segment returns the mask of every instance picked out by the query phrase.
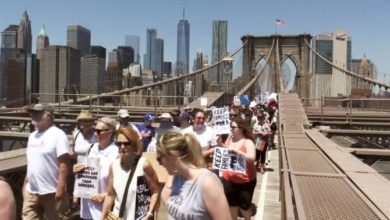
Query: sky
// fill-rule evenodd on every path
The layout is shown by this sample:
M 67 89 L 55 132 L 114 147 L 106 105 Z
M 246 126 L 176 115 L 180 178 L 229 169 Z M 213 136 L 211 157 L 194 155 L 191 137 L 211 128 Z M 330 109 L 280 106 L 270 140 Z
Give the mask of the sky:
M 284 35 L 296 35 L 304 33 L 315 35 L 322 33 L 329 33 L 338 29 L 346 30 L 352 39 L 352 58 L 359 59 L 365 55 L 376 64 L 378 75 L 378 80 L 390 82 L 390 24 L 390 1 L 384 0 L 220 0 L 109 0 L 0 0 L 0 29 L 3 30 L 11 24 L 19 24 L 22 13 L 27 10 L 32 24 L 33 44 L 33 51 L 35 51 L 36 39 L 43 23 L 49 36 L 51 45 L 66 45 L 66 27 L 70 24 L 79 24 L 91 30 L 91 44 L 104 46 L 109 51 L 124 44 L 124 35 L 137 35 L 141 37 L 141 58 L 146 48 L 145 41 L 147 28 L 157 28 L 157 37 L 164 39 L 164 60 L 174 62 L 176 58 L 177 24 L 182 17 L 183 2 L 185 2 L 186 19 L 190 22 L 190 65 L 192 65 L 196 52 L 202 52 L 210 56 L 211 52 L 212 20 L 228 20 L 228 51 L 233 51 L 240 47 L 241 43 L 240 37 L 247 34 L 262 36 L 272 35 L 275 31 L 275 19 L 285 20 L 285 25 L 278 28 L 278 33 Z

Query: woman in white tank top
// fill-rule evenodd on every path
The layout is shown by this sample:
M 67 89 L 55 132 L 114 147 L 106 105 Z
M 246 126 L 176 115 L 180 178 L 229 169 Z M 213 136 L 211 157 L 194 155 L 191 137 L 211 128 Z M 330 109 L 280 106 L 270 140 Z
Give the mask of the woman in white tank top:
M 206 169 L 206 165 L 203 158 L 200 144 L 192 134 L 183 134 L 177 131 L 168 131 L 159 138 L 157 145 L 157 159 L 161 165 L 165 167 L 169 176 L 161 195 L 162 201 L 166 204 L 168 211 L 168 219 L 193 220 L 206 220 L 211 219 L 230 220 L 231 218 L 227 201 L 223 191 L 222 184 L 215 174 Z
M 136 152 L 141 148 L 138 134 L 132 128 L 120 128 L 117 133 L 116 143 L 119 148 L 120 158 L 117 158 L 111 165 L 109 173 L 109 180 L 107 196 L 105 198 L 103 208 L 102 219 L 106 218 L 112 207 L 114 216 L 119 216 L 120 208 L 124 198 L 124 194 L 127 182 L 132 169 L 136 168 L 130 183 L 125 203 L 125 207 L 122 219 L 132 220 L 143 219 L 153 219 L 154 209 L 156 207 L 159 195 L 160 189 L 156 173 L 153 169 L 151 163 L 143 157 L 139 157 Z

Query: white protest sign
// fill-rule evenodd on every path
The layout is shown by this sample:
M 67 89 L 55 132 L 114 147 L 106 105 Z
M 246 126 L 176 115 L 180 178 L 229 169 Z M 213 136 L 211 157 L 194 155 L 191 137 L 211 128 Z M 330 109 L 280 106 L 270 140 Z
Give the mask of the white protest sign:
M 200 105 L 203 106 L 207 106 L 208 102 L 207 98 L 200 98 Z
M 266 104 L 268 102 L 269 92 L 267 91 L 261 91 L 260 98 L 261 96 L 260 103 L 262 104 Z
M 244 156 L 240 154 L 234 152 L 226 148 L 216 147 L 214 152 L 213 159 L 213 169 L 231 171 L 241 173 L 246 173 L 246 160 Z
M 227 107 L 223 107 L 225 108 L 217 108 L 212 110 L 213 120 L 214 124 L 213 129 L 215 130 L 216 134 L 229 134 L 230 132 L 230 126 L 229 111 Z
M 74 196 L 82 198 L 91 198 L 96 195 L 98 194 L 99 182 L 99 158 L 90 158 L 90 157 L 86 159 L 85 168 L 83 172 L 76 174 L 75 187 L 74 192 Z

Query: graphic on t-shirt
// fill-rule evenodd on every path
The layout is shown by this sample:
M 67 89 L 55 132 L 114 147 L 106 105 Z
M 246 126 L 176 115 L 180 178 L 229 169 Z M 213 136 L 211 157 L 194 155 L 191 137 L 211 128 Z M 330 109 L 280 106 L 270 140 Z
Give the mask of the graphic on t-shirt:
M 227 107 L 223 107 L 225 108 L 219 108 L 213 109 L 212 113 L 213 115 L 214 126 L 213 129 L 215 130 L 216 134 L 229 134 L 230 132 L 230 126 L 229 111 Z
M 146 216 L 146 215 L 149 210 L 149 206 L 151 198 L 151 192 L 144 176 L 138 176 L 137 179 L 136 199 L 135 214 L 135 218 L 136 220 L 141 219 Z
M 74 191 L 74 195 L 81 198 L 87 198 L 89 199 L 98 194 L 99 184 L 99 170 L 100 163 L 99 158 L 88 157 L 86 161 L 86 163 L 84 171 L 80 173 L 76 174 L 75 187 Z
M 216 147 L 214 152 L 213 161 L 213 169 L 223 170 L 236 172 L 241 173 L 246 173 L 246 160 L 244 156 L 235 152 L 232 151 L 226 148 Z

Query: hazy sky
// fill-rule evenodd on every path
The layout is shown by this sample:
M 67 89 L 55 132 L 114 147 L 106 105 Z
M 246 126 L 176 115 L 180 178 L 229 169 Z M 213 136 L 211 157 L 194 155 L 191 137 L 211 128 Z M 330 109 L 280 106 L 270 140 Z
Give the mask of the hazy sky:
M 383 74 L 387 72 L 386 81 L 390 81 L 390 24 L 390 0 L 385 0 L 221 0 L 186 0 L 186 18 L 190 23 L 190 66 L 196 52 L 203 52 L 210 55 L 211 49 L 212 20 L 228 20 L 228 50 L 233 51 L 241 45 L 240 37 L 246 34 L 259 35 L 272 35 L 275 30 L 275 19 L 282 19 L 287 23 L 278 29 L 279 34 L 300 34 L 305 32 L 314 35 L 341 29 L 346 30 L 352 38 L 352 52 L 353 58 L 362 58 L 364 54 L 376 64 L 380 80 L 383 80 Z M 79 24 L 91 30 L 92 34 L 92 45 L 103 45 L 109 51 L 124 43 L 124 35 L 129 34 L 141 36 L 141 58 L 144 52 L 145 44 L 146 28 L 152 27 L 157 28 L 157 36 L 165 41 L 165 61 L 176 61 L 176 41 L 177 23 L 182 16 L 182 0 L 1 0 L 0 15 L 0 29 L 4 30 L 9 24 L 19 24 L 22 12 L 26 9 L 32 22 L 33 42 L 33 49 L 35 49 L 36 39 L 42 25 L 44 24 L 50 39 L 50 44 L 66 45 L 66 25 L 71 24 Z

